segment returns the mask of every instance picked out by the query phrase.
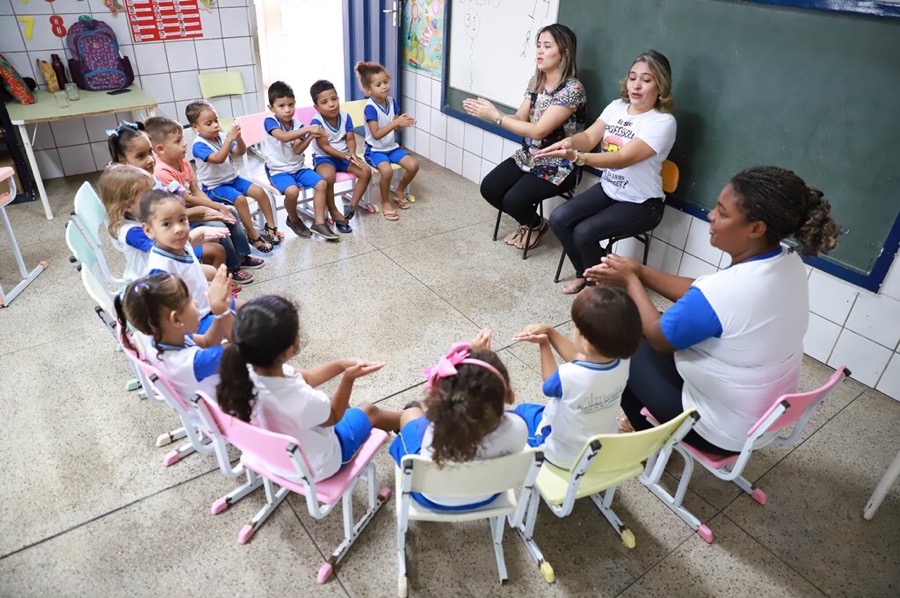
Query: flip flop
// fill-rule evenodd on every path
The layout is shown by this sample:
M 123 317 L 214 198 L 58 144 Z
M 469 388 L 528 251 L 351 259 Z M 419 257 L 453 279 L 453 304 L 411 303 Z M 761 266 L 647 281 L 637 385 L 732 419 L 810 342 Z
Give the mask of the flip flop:
M 382 214 L 385 219 L 391 221 L 396 221 L 400 219 L 399 214 L 395 211 L 384 211 Z
M 405 210 L 410 208 L 410 204 L 405 197 L 395 196 L 395 201 L 397 204 L 398 208 Z
M 572 280 L 569 284 L 563 285 L 561 288 L 561 293 L 568 295 L 574 295 L 578 293 L 585 288 L 586 284 L 586 280 L 582 279 L 580 283 L 576 280 Z

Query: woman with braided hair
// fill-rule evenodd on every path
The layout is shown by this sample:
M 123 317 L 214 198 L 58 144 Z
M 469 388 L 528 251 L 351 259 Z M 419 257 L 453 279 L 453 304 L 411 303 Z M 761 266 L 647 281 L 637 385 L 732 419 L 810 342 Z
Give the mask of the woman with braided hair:
M 640 310 L 644 339 L 631 361 L 629 381 L 622 398 L 622 407 L 631 425 L 640 431 L 651 426 L 639 413 L 646 406 L 659 421 L 668 421 L 689 408 L 696 408 L 702 418 L 685 440 L 700 450 L 724 454 L 741 450 L 748 430 L 777 397 L 797 389 L 809 312 L 807 274 L 799 255 L 813 257 L 835 248 L 841 228 L 829 217 L 830 205 L 819 190 L 809 186 L 793 172 L 775 166 L 749 168 L 735 175 L 720 194 L 716 207 L 709 213 L 711 245 L 728 253 L 732 264 L 724 270 L 695 279 L 675 276 L 611 254 L 585 273 L 588 279 L 598 283 L 623 285 Z M 661 315 L 648 296 L 645 285 L 676 303 Z M 781 244 L 786 238 L 794 242 L 789 248 Z

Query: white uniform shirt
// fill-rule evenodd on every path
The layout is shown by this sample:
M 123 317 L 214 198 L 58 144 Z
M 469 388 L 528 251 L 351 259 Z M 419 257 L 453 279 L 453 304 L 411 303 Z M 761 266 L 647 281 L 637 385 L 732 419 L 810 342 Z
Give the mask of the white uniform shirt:
M 117 237 L 114 241 L 115 248 L 124 254 L 126 259 L 126 265 L 123 278 L 134 280 L 147 272 L 147 266 L 149 255 L 149 251 L 152 246 L 153 242 L 144 232 L 141 223 L 134 220 L 127 220 L 119 227 Z
M 146 354 L 149 362 L 159 370 L 185 403 L 198 389 L 216 401 L 216 387 L 219 381 L 218 371 L 223 351 L 222 344 L 203 349 L 199 347 L 189 337 L 185 337 L 185 346 L 176 346 L 159 343 L 164 352 L 157 358 L 157 347 L 150 348 Z
M 610 102 L 598 119 L 607 125 L 601 144 L 603 151 L 619 151 L 635 138 L 639 138 L 656 152 L 654 156 L 625 168 L 618 169 L 608 168 L 604 169 L 601 182 L 604 191 L 610 198 L 620 201 L 641 203 L 651 198 L 665 198 L 662 187 L 661 168 L 675 141 L 677 128 L 674 116 L 654 109 L 638 115 L 630 115 L 627 111 L 629 104 L 620 99 Z
M 209 288 L 208 282 L 190 244 L 185 244 L 186 255 L 178 255 L 154 245 L 151 249 L 149 254 L 146 273 L 151 274 L 158 272 L 168 272 L 182 279 L 186 284 L 192 297 L 196 302 L 201 319 L 212 312 L 208 302 L 207 295 Z
M 327 140 L 331 147 L 339 152 L 346 154 L 348 150 L 346 142 L 346 136 L 352 132 L 354 127 L 351 119 L 348 113 L 344 110 L 340 110 L 338 118 L 337 126 L 333 128 L 329 123 L 325 117 L 318 113 L 311 121 L 310 125 L 319 125 L 323 127 L 326 133 Z M 312 144 L 313 150 L 315 156 L 329 156 L 319 146 L 317 141 L 313 140 Z
M 272 136 L 272 131 L 276 129 L 288 132 L 303 128 L 300 123 L 292 119 L 289 127 L 284 126 L 276 117 L 267 117 L 264 122 L 264 128 L 266 132 L 263 142 L 263 153 L 266 159 L 266 166 L 271 174 L 277 174 L 284 173 L 293 174 L 304 168 L 304 153 L 295 154 L 293 150 L 293 142 L 283 142 Z
M 214 140 L 210 140 L 198 134 L 192 146 L 192 154 L 195 161 L 197 179 L 201 185 L 211 188 L 230 182 L 238 176 L 238 172 L 230 154 L 222 164 L 214 164 L 207 161 L 208 156 L 216 152 L 221 148 L 223 141 L 220 135 Z M 233 141 L 232 148 L 237 144 Z
M 381 152 L 388 152 L 399 147 L 399 145 L 396 140 L 396 130 L 393 130 L 380 139 L 375 139 L 369 127 L 369 121 L 376 121 L 379 129 L 391 123 L 399 112 L 399 108 L 397 102 L 392 98 L 387 98 L 387 110 L 370 97 L 364 108 L 366 138 L 365 143 L 374 150 Z

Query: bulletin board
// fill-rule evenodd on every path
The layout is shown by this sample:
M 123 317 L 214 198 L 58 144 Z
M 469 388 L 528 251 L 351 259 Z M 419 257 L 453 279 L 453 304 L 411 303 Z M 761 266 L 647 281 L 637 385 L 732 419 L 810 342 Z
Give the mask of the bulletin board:
M 202 30 L 198 2 L 197 0 L 126 0 L 126 10 L 134 42 L 139 43 L 155 42 L 176 39 L 202 38 Z

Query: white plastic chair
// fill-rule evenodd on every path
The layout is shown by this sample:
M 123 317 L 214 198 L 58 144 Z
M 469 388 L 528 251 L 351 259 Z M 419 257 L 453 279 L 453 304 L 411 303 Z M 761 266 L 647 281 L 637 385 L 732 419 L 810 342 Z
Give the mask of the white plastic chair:
M 201 391 L 189 400 L 212 437 L 218 436 L 242 451 L 241 462 L 246 472 L 247 482 L 212 504 L 211 511 L 215 516 L 260 487 L 265 488 L 266 504 L 238 533 L 238 543 L 245 544 L 288 495 L 292 492 L 305 496 L 308 513 L 317 520 L 325 519 L 339 502 L 343 505 L 344 539 L 317 572 L 317 583 L 325 583 L 377 511 L 391 497 L 391 488 L 376 489 L 375 466 L 372 460 L 376 452 L 387 439 L 385 431 L 375 429 L 347 466 L 326 480 L 315 481 L 303 450 L 296 439 L 251 425 L 223 412 L 218 405 Z M 354 524 L 352 497 L 355 486 L 364 479 L 367 487 L 368 509 Z
M 106 231 L 108 224 L 108 217 L 105 209 L 99 197 L 89 183 L 85 181 L 76 193 L 74 201 L 74 211 L 72 220 L 79 229 L 95 255 L 100 271 L 106 283 L 120 289 L 124 288 L 131 280 L 121 276 L 117 276 L 112 273 L 102 249 L 102 236 L 110 238 Z M 105 233 L 100 233 L 101 228 Z
M 647 484 L 648 488 L 708 543 L 712 543 L 714 536 L 713 531 L 682 505 L 693 470 L 693 465 L 696 461 L 719 479 L 733 482 L 762 506 L 767 503 L 767 496 L 762 488 L 755 487 L 741 474 L 754 451 L 769 444 L 790 445 L 800 436 L 816 407 L 851 373 L 847 368 L 839 367 L 824 385 L 809 392 L 788 394 L 776 399 L 770 407 L 748 431 L 744 445 L 739 453 L 725 456 L 702 451 L 682 441 L 674 447 L 684 460 L 684 468 L 675 495 L 671 495 L 658 483 Z M 641 413 L 654 425 L 659 424 L 645 407 Z M 778 432 L 792 425 L 794 429 L 786 436 L 779 436 Z
M 872 519 L 889 491 L 900 476 L 900 453 L 899 451 L 893 461 L 884 474 L 869 500 L 864 510 L 864 517 L 867 521 Z
M 14 176 L 14 170 L 10 167 L 0 167 L 0 181 L 9 180 L 9 192 L 0 195 L 0 215 L 20 273 L 21 281 L 7 293 L 0 284 L 0 308 L 7 306 L 48 267 L 48 263 L 40 260 L 39 265 L 29 272 L 26 266 L 17 242 L 5 207 L 16 198 L 16 188 Z
M 508 578 L 502 543 L 506 519 L 515 527 L 523 518 L 534 491 L 534 483 L 543 461 L 543 452 L 537 449 L 527 448 L 522 452 L 502 457 L 449 465 L 440 468 L 430 459 L 416 455 L 403 456 L 400 467 L 395 469 L 398 498 L 397 515 L 398 565 L 398 595 L 403 598 L 407 595 L 406 558 L 406 537 L 409 521 L 414 520 L 453 523 L 483 519 L 489 520 L 495 556 L 501 583 Z M 453 511 L 433 510 L 418 503 L 411 496 L 412 492 L 459 498 L 468 498 L 499 493 L 497 498 L 485 506 L 468 511 Z M 518 503 L 513 489 L 520 488 Z
M 545 559 L 533 536 L 540 496 L 556 517 L 563 518 L 571 514 L 576 500 L 588 495 L 628 548 L 635 548 L 636 542 L 633 533 L 625 527 L 611 507 L 617 487 L 628 480 L 639 478 L 645 485 L 655 483 L 659 480 L 673 448 L 691 429 L 699 417 L 695 410 L 690 410 L 656 428 L 628 434 L 601 434 L 588 439 L 581 451 L 572 470 L 564 470 L 545 461 L 536 480 L 537 493 L 529 506 L 526 518 L 515 528 L 547 583 L 553 583 L 555 576 L 552 567 Z

